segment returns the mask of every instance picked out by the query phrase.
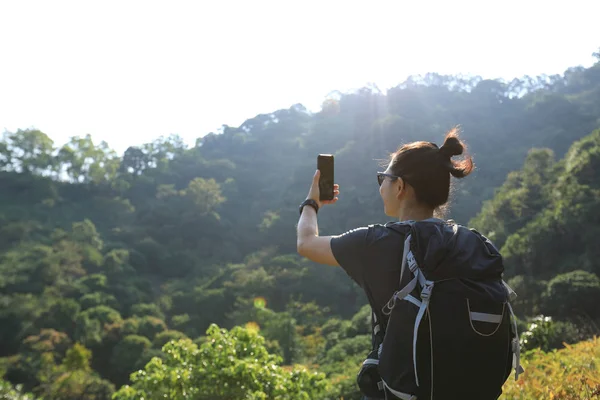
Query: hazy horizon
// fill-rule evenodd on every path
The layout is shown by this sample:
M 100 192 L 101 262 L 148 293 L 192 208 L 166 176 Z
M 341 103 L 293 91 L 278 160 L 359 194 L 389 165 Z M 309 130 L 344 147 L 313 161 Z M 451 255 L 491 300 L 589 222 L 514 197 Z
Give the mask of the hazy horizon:
M 300 103 L 314 112 L 328 93 L 337 90 L 344 92 L 373 83 L 384 91 L 404 81 L 408 76 L 427 73 L 480 75 L 484 78 L 509 80 L 516 77 L 561 74 L 569 67 L 593 65 L 592 54 L 600 45 L 593 31 L 600 6 L 577 0 L 553 8 L 535 0 L 522 5 L 510 0 L 501 8 L 482 10 L 472 1 L 428 4 L 319 2 L 294 3 L 268 2 L 222 2 L 210 5 L 187 2 L 165 4 L 142 2 L 87 4 L 76 2 L 30 2 L 0 4 L 0 52 L 5 60 L 0 66 L 0 131 L 33 128 L 42 130 L 61 146 L 70 136 L 92 134 L 95 141 L 105 140 L 118 152 L 172 133 L 180 134 L 188 144 L 223 125 L 238 126 L 246 119 Z

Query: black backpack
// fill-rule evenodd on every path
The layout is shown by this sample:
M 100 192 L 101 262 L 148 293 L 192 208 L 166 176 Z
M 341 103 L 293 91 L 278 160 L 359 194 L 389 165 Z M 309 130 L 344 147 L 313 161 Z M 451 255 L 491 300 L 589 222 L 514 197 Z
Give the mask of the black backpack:
M 509 302 L 510 297 L 516 295 L 501 278 L 504 270 L 501 254 L 488 239 L 475 230 L 448 221 L 432 220 L 391 223 L 385 226 L 405 235 L 404 250 L 399 289 L 382 310 L 372 310 L 372 349 L 356 377 L 361 393 L 370 398 L 396 398 L 404 400 L 470 399 L 481 400 L 496 399 L 502 394 L 502 387 L 514 366 L 516 380 L 523 371 L 520 365 L 520 350 L 516 321 Z M 367 288 L 367 295 L 372 305 L 372 297 Z

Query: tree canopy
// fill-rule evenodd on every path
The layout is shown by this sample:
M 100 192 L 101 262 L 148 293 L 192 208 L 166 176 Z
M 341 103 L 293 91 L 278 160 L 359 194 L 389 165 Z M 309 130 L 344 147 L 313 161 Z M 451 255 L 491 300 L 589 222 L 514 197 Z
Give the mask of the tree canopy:
M 334 153 L 336 178 L 342 189 L 339 203 L 319 215 L 319 228 L 323 234 L 335 234 L 372 223 L 386 222 L 374 174 L 400 144 L 419 139 L 440 143 L 446 131 L 458 124 L 476 164 L 476 173 L 454 186 L 449 217 L 480 230 L 500 248 L 505 260 L 506 278 L 519 295 L 514 305 L 529 345 L 547 350 L 597 334 L 600 318 L 595 306 L 600 299 L 600 211 L 600 62 L 589 68 L 571 67 L 563 75 L 526 77 L 508 82 L 471 77 L 434 75 L 414 76 L 384 93 L 372 85 L 349 93 L 331 93 L 317 113 L 308 112 L 302 105 L 255 116 L 237 127 L 223 126 L 220 132 L 205 135 L 189 148 L 178 135 L 166 136 L 118 154 L 89 135 L 74 137 L 61 147 L 38 129 L 4 132 L 0 145 L 0 368 L 0 391 L 16 398 L 106 399 L 155 398 L 331 398 L 360 399 L 354 376 L 369 347 L 369 311 L 365 295 L 341 269 L 314 264 L 296 255 L 295 228 L 298 204 L 305 198 L 319 153 Z

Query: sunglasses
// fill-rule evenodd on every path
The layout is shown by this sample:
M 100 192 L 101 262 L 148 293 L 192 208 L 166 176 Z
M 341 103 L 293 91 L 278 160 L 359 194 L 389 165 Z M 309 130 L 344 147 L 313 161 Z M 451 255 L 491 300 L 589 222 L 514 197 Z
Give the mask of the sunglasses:
M 379 186 L 381 186 L 385 179 L 385 177 L 393 178 L 392 179 L 393 182 L 395 180 L 401 177 L 397 176 L 394 175 L 382 172 L 377 172 L 377 178 Z

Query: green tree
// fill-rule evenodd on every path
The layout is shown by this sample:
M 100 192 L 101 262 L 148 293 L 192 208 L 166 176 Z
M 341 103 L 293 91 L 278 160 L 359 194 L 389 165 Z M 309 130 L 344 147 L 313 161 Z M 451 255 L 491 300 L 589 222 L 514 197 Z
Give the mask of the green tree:
M 7 134 L 6 131 L 3 135 L 3 140 L 0 144 L 0 169 L 3 170 L 12 165 L 12 150 L 9 146 L 7 142 Z
M 113 308 L 118 308 L 119 304 L 114 296 L 106 293 L 99 292 L 95 292 L 86 294 L 79 299 L 79 303 L 82 309 L 88 309 L 93 307 L 102 306 L 107 306 Z
M 65 357 L 60 365 L 56 367 L 52 374 L 52 378 L 43 386 L 44 390 L 41 394 L 46 398 L 53 399 L 64 399 L 75 400 L 83 398 L 93 400 L 110 400 L 115 389 L 111 383 L 101 378 L 96 374 L 92 372 L 90 365 L 91 357 L 91 351 L 76 342 L 67 352 Z
M 90 134 L 83 137 L 72 137 L 69 143 L 65 144 L 58 152 L 57 156 L 62 168 L 66 173 L 72 182 L 81 183 L 101 183 L 114 178 L 118 165 L 118 161 L 116 153 L 108 147 L 108 144 L 103 141 L 98 147 L 94 144 Z
M 90 308 L 83 311 L 78 314 L 76 320 L 76 327 L 74 337 L 76 340 L 89 347 L 93 347 L 98 345 L 101 343 L 105 333 L 105 327 L 112 324 L 123 321 L 122 320 L 119 312 L 109 307 L 103 305 Z
M 150 399 L 170 398 L 191 399 L 267 399 L 271 398 L 290 399 L 315 399 L 325 392 L 327 385 L 323 374 L 308 371 L 304 368 L 298 366 L 288 370 L 279 366 L 280 359 L 268 353 L 264 346 L 264 339 L 254 331 L 237 327 L 228 331 L 213 324 L 207 331 L 207 340 L 199 347 L 189 340 L 183 340 L 166 344 L 163 349 L 165 359 L 153 358 L 144 369 L 131 375 L 132 385 L 123 387 L 114 395 L 117 400 L 132 399 L 142 397 Z
M 600 278 L 596 275 L 586 271 L 577 270 L 558 275 L 548 282 L 547 289 L 543 296 L 543 305 L 542 312 L 546 313 L 550 312 L 555 316 L 559 318 L 573 318 L 583 315 L 588 318 L 595 319 L 600 318 L 600 312 L 597 301 L 600 299 Z
M 178 341 L 182 339 L 188 339 L 184 333 L 174 330 L 167 330 L 156 334 L 152 344 L 154 348 L 161 349 L 163 346 L 171 341 Z
M 74 333 L 74 328 L 77 315 L 81 308 L 80 304 L 76 301 L 72 299 L 58 298 L 55 303 L 50 306 L 39 318 L 35 324 L 41 329 L 45 328 L 50 329 L 61 330 L 71 337 Z
M 164 313 L 160 309 L 158 305 L 149 303 L 151 304 L 136 304 L 132 306 L 131 310 L 131 314 L 138 317 L 151 316 L 163 320 L 165 317 Z
M 14 386 L 8 382 L 0 378 L 0 398 L 6 400 L 36 400 L 33 394 L 29 393 L 24 393 L 22 389 L 22 385 L 18 385 Z
M 508 236 L 512 233 L 523 227 L 549 204 L 552 186 L 548 183 L 553 181 L 558 171 L 555 165 L 553 152 L 548 149 L 533 149 L 528 154 L 522 169 L 518 171 L 511 172 L 502 186 L 498 188 L 493 199 L 485 202 L 480 213 L 470 221 L 469 225 L 474 227 L 483 233 L 499 248 L 503 246 Z
M 119 170 L 122 173 L 128 173 L 134 176 L 140 175 L 148 166 L 148 157 L 140 148 L 132 146 L 127 149 L 124 154 L 120 165 Z
M 127 335 L 114 348 L 110 362 L 112 370 L 110 375 L 111 375 L 113 381 L 119 384 L 127 383 L 129 374 L 133 372 L 137 368 L 142 367 L 138 365 L 145 351 L 151 348 L 151 342 L 145 337 L 137 335 Z
M 167 329 L 166 325 L 164 321 L 158 318 L 151 316 L 145 316 L 140 318 L 138 333 L 142 336 L 146 337 L 152 341 L 158 333 L 163 332 Z
M 45 382 L 49 381 L 56 368 L 56 362 L 60 362 L 64 357 L 72 342 L 65 333 L 56 331 L 52 329 L 43 329 L 37 333 L 39 334 L 27 336 L 22 342 L 20 347 L 18 356 L 9 367 L 6 375 L 9 380 L 23 384 L 26 389 L 30 390 Z
M 220 188 L 217 182 L 213 179 L 206 179 L 199 177 L 197 177 L 190 182 L 188 186 L 182 194 L 190 199 L 197 208 L 198 213 L 201 215 L 205 215 L 211 212 L 220 204 L 226 200 L 221 194 Z
M 44 133 L 38 130 L 33 129 L 21 130 L 16 131 L 5 136 L 5 141 L 3 154 L 5 159 L 10 155 L 11 169 L 19 171 L 40 174 L 45 173 L 49 175 L 56 169 L 57 165 L 54 159 L 53 154 L 54 149 L 52 140 Z
M 86 220 L 80 222 L 76 222 L 72 224 L 72 236 L 75 241 L 82 244 L 90 246 L 96 250 L 101 250 L 103 246 L 103 243 L 97 230 L 93 222 L 88 219 L 84 219 Z
M 63 365 L 70 371 L 75 371 L 80 370 L 85 372 L 89 372 L 90 370 L 91 351 L 87 349 L 79 343 L 75 343 L 66 353 L 65 359 L 63 361 Z
M 79 279 L 79 281 L 85 288 L 85 293 L 100 292 L 106 291 L 108 286 L 108 281 L 106 276 L 102 274 L 91 274 L 86 276 Z

